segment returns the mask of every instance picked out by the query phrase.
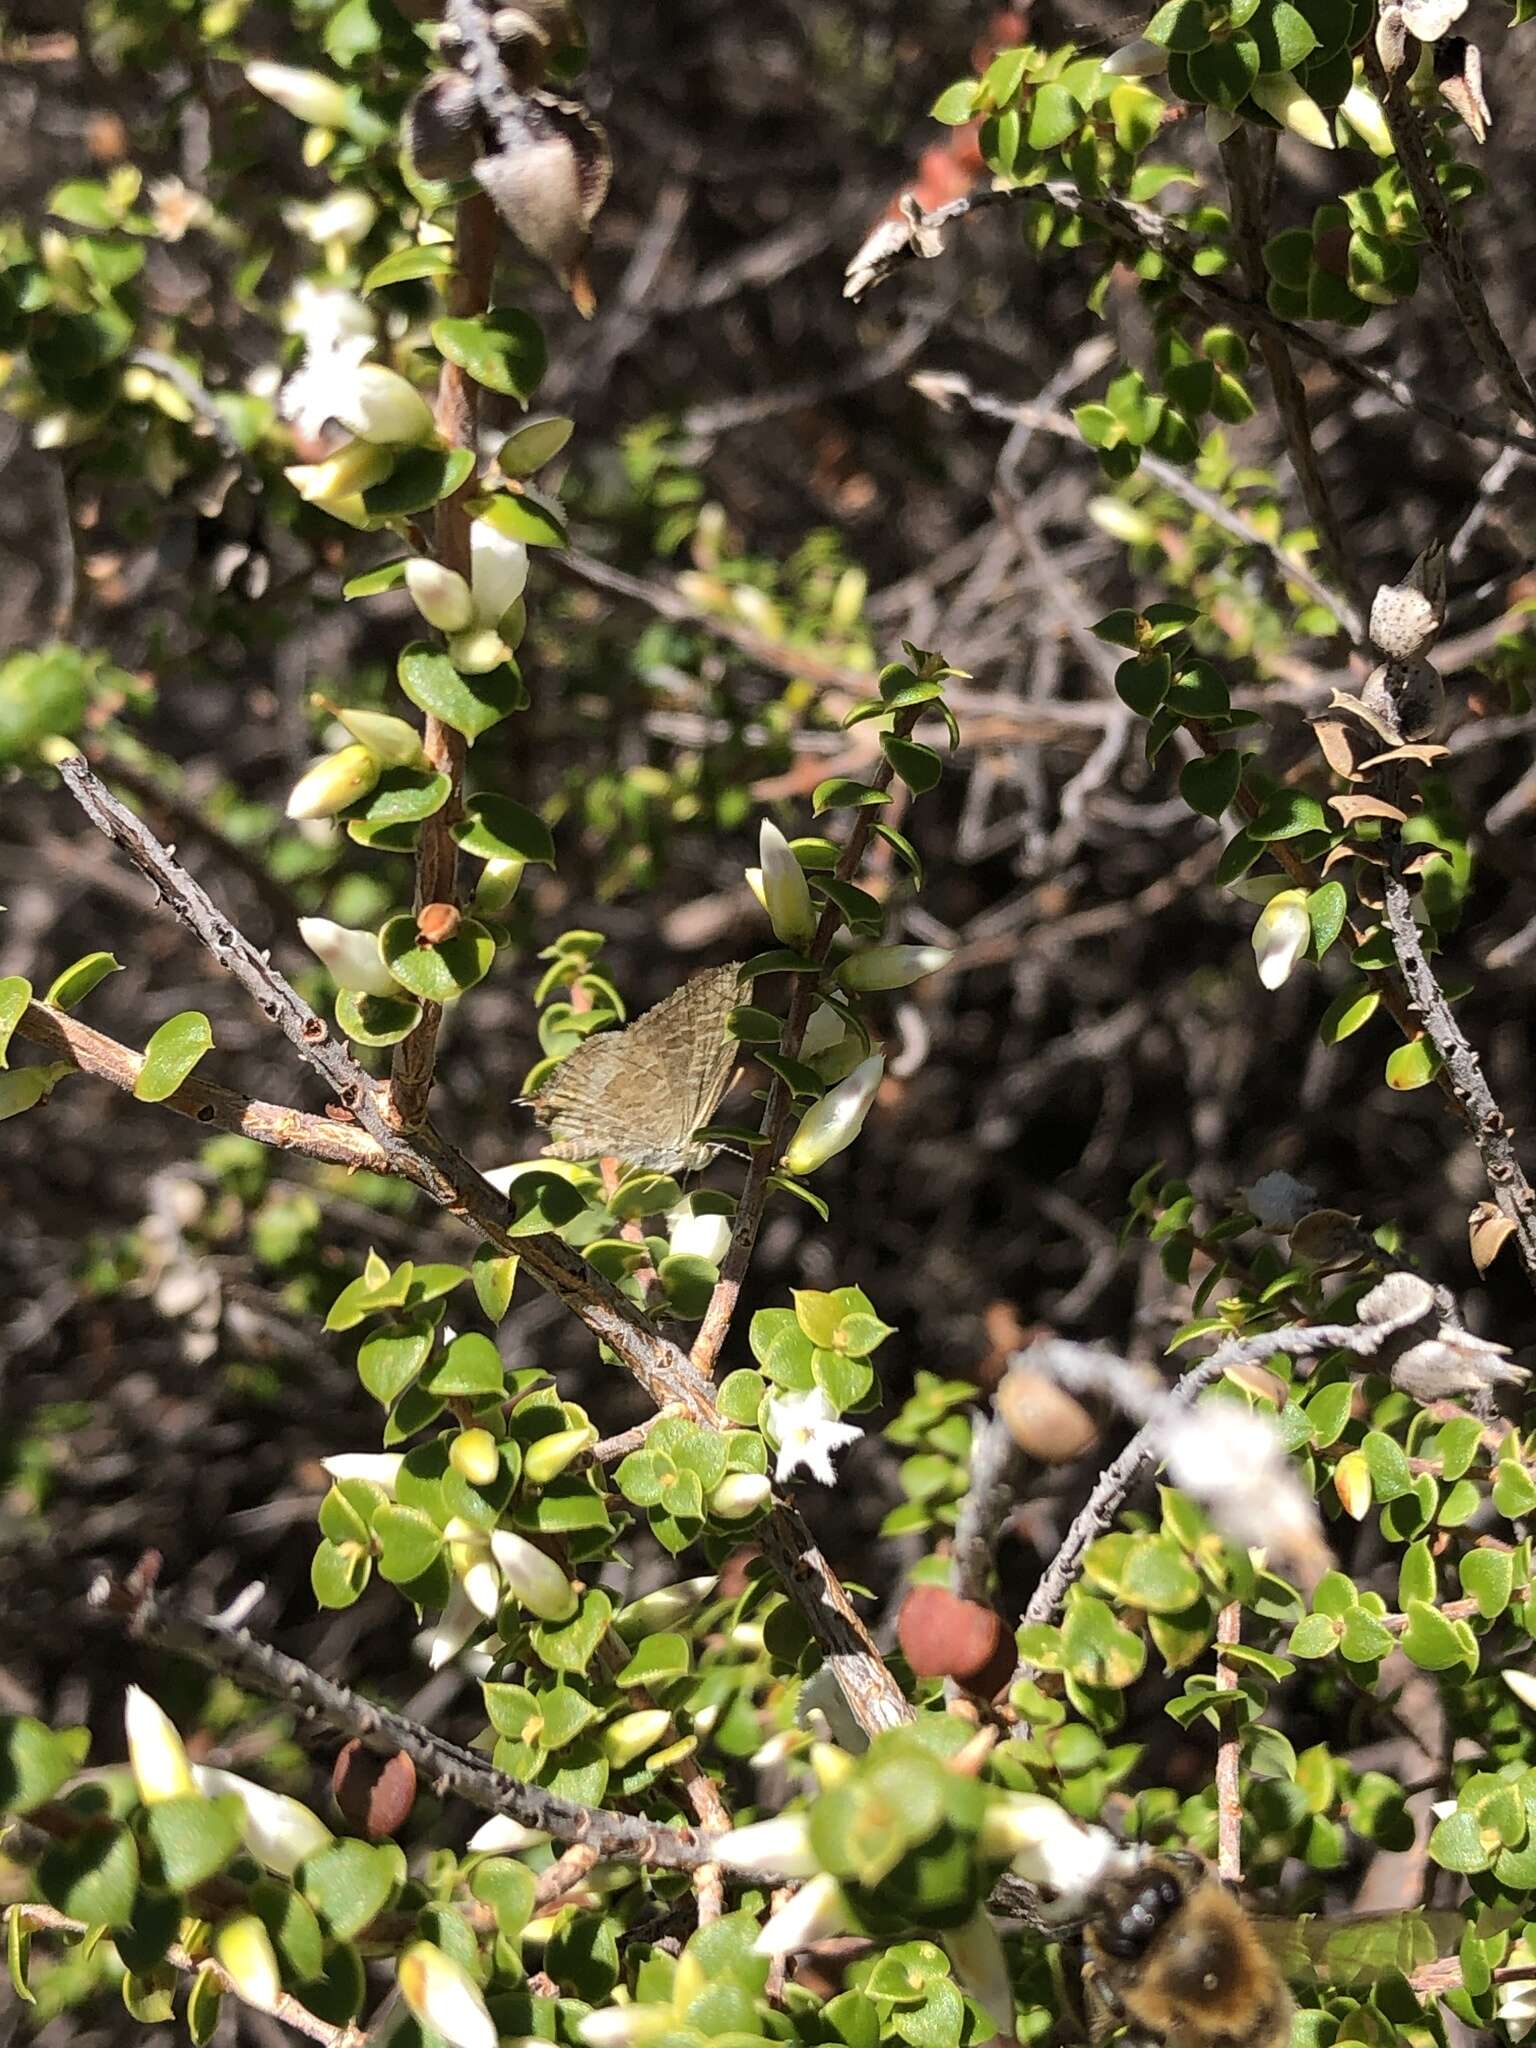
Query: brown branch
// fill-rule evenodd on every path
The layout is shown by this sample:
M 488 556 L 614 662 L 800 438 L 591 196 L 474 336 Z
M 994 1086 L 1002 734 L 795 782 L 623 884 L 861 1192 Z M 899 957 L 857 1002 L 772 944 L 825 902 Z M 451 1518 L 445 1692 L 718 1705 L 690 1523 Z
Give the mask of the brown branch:
M 355 2024 L 339 2025 L 321 2018 L 289 1993 L 280 1993 L 274 2005 L 257 2007 L 325 2048 L 362 2048 L 367 2039 L 366 2031 Z M 7 1909 L 25 1928 L 82 1937 L 92 1931 L 88 1923 L 76 1920 L 46 1905 L 22 1902 Z M 189 1975 L 208 1974 L 228 1996 L 243 1997 L 238 1986 L 225 1968 L 213 1956 L 195 1956 L 177 1941 L 166 1949 L 164 1959 L 178 1972 Z
M 1347 629 L 1353 639 L 1360 636 L 1363 613 L 1336 511 L 1318 459 L 1306 394 L 1284 339 L 1262 329 L 1255 334 L 1269 377 L 1291 462 L 1330 577 L 1347 597 Z M 1274 157 L 1274 136 L 1264 138 L 1266 161 L 1260 162 L 1258 139 L 1241 126 L 1220 148 L 1228 184 L 1233 231 L 1241 263 L 1252 297 L 1261 299 L 1267 285 L 1263 251 L 1267 215 L 1266 188 Z
M 1222 1725 L 1216 1765 L 1216 1786 L 1218 1801 L 1218 1874 L 1225 1883 L 1240 1884 L 1242 1877 L 1241 1846 L 1242 1806 L 1240 1788 L 1240 1729 L 1234 1717 Z M 1221 1654 L 1222 1647 L 1240 1642 L 1242 1609 L 1240 1601 L 1232 1601 L 1218 1615 L 1216 1679 L 1218 1693 L 1231 1695 L 1238 1686 L 1238 1672 L 1233 1663 Z
M 768 1184 L 785 1146 L 793 1097 L 789 1084 L 779 1074 L 773 1074 L 760 1127 L 764 1141 L 753 1150 L 742 1192 L 731 1243 L 691 1352 L 694 1368 L 712 1379 L 753 1252 L 767 1198 Z M 819 988 L 820 976 L 803 973 L 792 976 L 792 990 L 780 1048 L 785 1059 L 796 1060 Z M 843 884 L 853 882 L 874 832 L 876 806 L 861 806 L 837 863 L 834 879 Z M 830 896 L 823 906 L 805 956 L 819 967 L 825 963 L 834 937 L 846 913 Z M 884 756 L 870 774 L 869 787 L 884 791 L 891 786 L 895 770 Z M 891 730 L 904 739 L 914 728 L 922 707 L 898 713 Z
M 589 1844 L 605 1859 L 664 1869 L 693 1870 L 711 1861 L 712 1842 L 697 1830 L 683 1825 L 663 1825 L 569 1800 L 496 1769 L 480 1756 L 399 1713 L 368 1700 L 241 1629 L 190 1611 L 171 1597 L 143 1587 L 105 1579 L 91 1588 L 91 1606 L 120 1617 L 133 1638 L 190 1658 L 252 1692 L 285 1704 L 306 1721 L 320 1721 L 385 1756 L 404 1751 L 438 1797 L 456 1796 L 482 1811 L 507 1817 L 569 1844 Z
M 458 902 L 458 849 L 452 830 L 462 817 L 466 742 L 460 732 L 427 714 L 422 745 L 429 766 L 448 777 L 450 788 L 444 804 L 420 825 L 415 858 L 415 906 Z M 495 209 L 487 195 L 475 194 L 457 206 L 455 229 L 455 269 L 447 292 L 449 315 L 460 318 L 478 315 L 488 308 L 499 232 Z M 389 1097 L 390 1116 L 400 1127 L 413 1131 L 424 1122 L 435 1069 L 435 1050 L 443 1007 L 427 1000 L 416 1028 L 393 1048 Z M 460 366 L 445 360 L 440 375 L 435 418 L 439 433 L 450 446 L 477 449 L 480 387 Z M 434 555 L 441 564 L 470 580 L 470 502 L 479 483 L 473 471 L 458 491 L 437 506 Z
M 355 1124 L 339 1123 L 282 1105 L 256 1100 L 192 1079 L 156 1105 L 208 1127 L 248 1137 L 268 1146 L 347 1169 L 389 1173 L 392 1166 L 381 1147 Z M 16 1034 L 84 1072 L 130 1094 L 143 1065 L 143 1055 L 82 1023 L 69 1014 L 33 1000 L 18 1023 Z
M 1536 426 L 1536 397 L 1496 324 L 1457 220 L 1440 187 L 1426 147 L 1420 116 L 1410 96 L 1413 65 L 1405 62 L 1389 79 L 1372 37 L 1363 46 L 1367 77 L 1383 108 L 1398 160 L 1414 199 L 1421 224 L 1442 270 L 1458 319 L 1476 355 L 1506 407 L 1529 427 Z
M 1177 279 L 1182 292 L 1202 311 L 1280 340 L 1293 351 L 1325 363 L 1353 388 L 1374 393 L 1417 418 L 1431 420 L 1456 436 L 1516 447 L 1526 460 L 1536 460 L 1536 446 L 1521 432 L 1433 397 L 1395 374 L 1360 362 L 1329 339 L 1273 314 L 1266 305 L 1216 278 L 1201 276 L 1194 267 L 1196 256 L 1209 249 L 1174 222 L 1146 206 L 1105 194 L 1092 199 L 1067 180 L 1050 180 L 1036 186 L 978 190 L 918 218 L 914 234 L 937 231 L 973 213 L 998 204 L 1046 202 L 1101 229 L 1111 240 L 1158 255 Z M 883 253 L 869 282 L 878 283 L 905 262 L 923 253 L 912 239 Z

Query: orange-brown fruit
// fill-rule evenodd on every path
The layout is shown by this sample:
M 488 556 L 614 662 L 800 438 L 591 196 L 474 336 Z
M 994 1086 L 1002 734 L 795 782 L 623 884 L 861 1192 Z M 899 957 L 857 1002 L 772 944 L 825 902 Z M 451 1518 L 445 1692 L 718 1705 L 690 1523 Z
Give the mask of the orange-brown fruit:
M 365 1749 L 355 1737 L 339 1751 L 332 1772 L 332 1792 L 337 1808 L 347 1823 L 374 1842 L 395 1835 L 408 1817 L 415 1799 L 417 1780 L 415 1765 L 403 1750 L 387 1758 Z
M 962 1687 L 983 1697 L 993 1697 L 1012 1676 L 1016 1660 L 1013 1638 L 1002 1618 L 993 1609 L 961 1597 L 938 1585 L 919 1585 L 908 1594 L 898 1621 L 898 1642 L 908 1662 L 918 1677 L 951 1677 Z
M 1020 1365 L 1006 1373 L 995 1394 L 995 1404 L 1012 1439 L 1029 1455 L 1046 1464 L 1064 1464 L 1081 1455 L 1093 1443 L 1098 1429 L 1086 1408 L 1049 1376 Z
M 458 932 L 462 919 L 462 914 L 456 905 L 442 902 L 424 904 L 417 913 L 416 922 L 420 939 L 424 944 L 439 945 L 451 939 Z

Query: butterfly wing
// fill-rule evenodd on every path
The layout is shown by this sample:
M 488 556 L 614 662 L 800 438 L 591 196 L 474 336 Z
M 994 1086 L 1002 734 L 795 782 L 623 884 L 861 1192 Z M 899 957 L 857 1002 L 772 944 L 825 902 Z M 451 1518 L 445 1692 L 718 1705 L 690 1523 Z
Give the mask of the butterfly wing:
M 556 1132 L 556 1142 L 547 1149 L 552 1156 L 574 1160 L 610 1156 L 649 1170 L 670 1172 L 698 1162 L 690 1142 L 694 1130 L 709 1119 L 725 1090 L 735 1059 L 735 1045 L 725 1038 L 725 1018 L 737 1000 L 738 966 L 732 965 L 697 975 L 621 1031 L 600 1032 L 582 1043 L 561 1063 L 532 1102 L 538 1121 Z

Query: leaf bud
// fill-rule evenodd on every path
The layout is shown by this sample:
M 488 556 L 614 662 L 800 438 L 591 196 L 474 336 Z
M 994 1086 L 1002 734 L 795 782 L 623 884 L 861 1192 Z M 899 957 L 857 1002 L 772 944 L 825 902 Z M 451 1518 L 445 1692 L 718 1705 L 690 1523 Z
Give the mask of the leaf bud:
M 487 1429 L 475 1427 L 460 1431 L 451 1442 L 448 1454 L 451 1468 L 471 1484 L 484 1487 L 492 1484 L 500 1473 L 501 1465 L 497 1441 Z
M 771 1499 L 772 1487 L 767 1475 L 745 1472 L 727 1473 L 707 1498 L 707 1506 L 710 1513 L 719 1519 L 727 1521 L 744 1520 L 766 1506 Z
M 530 1484 L 541 1486 L 551 1484 L 575 1459 L 598 1441 L 598 1431 L 592 1424 L 587 1423 L 551 1433 L 538 1439 L 526 1448 L 523 1457 L 523 1475 Z
M 280 1971 L 272 1942 L 264 1923 L 254 1914 L 241 1914 L 224 1921 L 214 1935 L 213 1950 L 239 1997 L 248 2005 L 268 2013 L 275 2010 L 282 1996 Z
M 672 1718 L 664 1708 L 636 1709 L 621 1716 L 602 1730 L 599 1739 L 600 1746 L 609 1764 L 615 1769 L 624 1770 L 661 1743 L 672 1729 Z
M 794 1174 L 811 1174 L 856 1140 L 874 1100 L 884 1073 L 884 1055 L 875 1054 L 861 1062 L 851 1074 L 806 1111 L 784 1155 L 783 1165 Z
M 262 60 L 255 60 L 246 65 L 246 78 L 253 88 L 298 119 L 310 125 L 335 130 L 347 130 L 353 112 L 345 86 L 316 72 Z

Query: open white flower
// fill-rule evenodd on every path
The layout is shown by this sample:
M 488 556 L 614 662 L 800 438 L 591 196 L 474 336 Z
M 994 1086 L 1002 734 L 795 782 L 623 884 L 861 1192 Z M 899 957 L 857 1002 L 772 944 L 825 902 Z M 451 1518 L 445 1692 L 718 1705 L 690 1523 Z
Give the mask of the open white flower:
M 843 1422 L 825 1392 L 819 1386 L 801 1394 L 777 1394 L 768 1401 L 767 1426 L 778 1446 L 774 1477 L 780 1485 L 802 1468 L 823 1485 L 836 1484 L 831 1454 L 859 1439 L 865 1433 L 859 1427 Z

